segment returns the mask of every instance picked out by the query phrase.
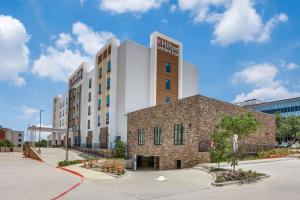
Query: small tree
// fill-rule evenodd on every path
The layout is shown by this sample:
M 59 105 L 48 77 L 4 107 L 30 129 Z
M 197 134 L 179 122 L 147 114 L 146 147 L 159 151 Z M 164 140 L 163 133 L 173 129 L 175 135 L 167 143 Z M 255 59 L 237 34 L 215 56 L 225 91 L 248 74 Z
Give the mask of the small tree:
M 116 156 L 120 158 L 124 158 L 125 157 L 125 153 L 126 149 L 124 142 L 120 140 L 117 140 L 116 142 L 116 146 L 115 150 L 116 152 Z
M 260 122 L 250 113 L 246 113 L 248 114 L 244 114 L 234 117 L 233 117 L 227 114 L 223 116 L 217 128 L 218 129 L 223 133 L 225 138 L 230 142 L 233 139 L 234 135 L 237 135 L 239 139 L 243 139 L 248 136 L 252 133 L 254 133 L 260 125 Z M 238 164 L 239 158 L 239 154 L 238 152 L 234 152 L 232 148 L 231 148 L 229 156 L 227 157 L 229 162 L 233 168 L 234 172 L 236 170 L 235 169 Z
M 220 167 L 220 162 L 225 161 L 228 157 L 230 153 L 231 145 L 229 138 L 226 132 L 222 131 L 222 129 L 216 129 L 211 135 L 211 139 L 213 143 L 213 148 L 211 149 L 210 154 L 211 161 L 216 162 L 218 166 L 219 169 Z
M 0 141 L 0 147 L 14 147 L 14 144 L 8 140 L 4 140 Z

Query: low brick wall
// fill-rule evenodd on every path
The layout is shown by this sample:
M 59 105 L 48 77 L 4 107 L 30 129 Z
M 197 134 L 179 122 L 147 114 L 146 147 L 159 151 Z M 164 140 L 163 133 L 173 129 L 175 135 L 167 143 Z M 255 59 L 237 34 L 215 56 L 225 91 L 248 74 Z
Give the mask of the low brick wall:
M 200 144 L 207 143 L 210 139 L 210 135 L 214 130 L 224 114 L 228 114 L 234 116 L 250 112 L 261 122 L 261 126 L 257 132 L 252 134 L 242 142 L 249 144 L 257 144 L 275 146 L 275 120 L 274 116 L 249 110 L 245 108 L 203 96 L 198 95 L 185 98 L 170 104 L 161 105 L 144 109 L 134 112 L 128 114 L 128 132 L 127 136 L 128 152 L 129 156 L 137 155 L 149 157 L 151 156 L 159 157 L 159 169 L 173 169 L 177 167 L 177 160 L 181 160 L 181 168 L 187 168 L 192 167 L 200 163 L 205 163 L 210 162 L 208 150 L 200 153 Z M 174 124 L 182 124 L 184 128 L 184 145 L 174 145 Z M 154 127 L 162 127 L 162 145 L 154 145 Z M 138 145 L 138 129 L 143 128 L 145 132 L 145 145 Z
M 37 160 L 42 161 L 42 158 L 41 157 L 36 150 L 32 147 L 26 147 L 24 150 L 23 156 L 24 155 L 26 157 Z

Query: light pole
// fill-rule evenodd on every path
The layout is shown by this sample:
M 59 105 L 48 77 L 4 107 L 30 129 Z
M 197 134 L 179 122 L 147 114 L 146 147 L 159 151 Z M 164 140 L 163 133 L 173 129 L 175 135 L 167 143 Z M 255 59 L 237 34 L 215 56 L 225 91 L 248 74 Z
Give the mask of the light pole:
M 38 151 L 39 155 L 41 152 L 40 148 L 41 144 L 40 145 L 41 137 L 41 113 L 45 110 L 41 109 L 40 112 L 40 121 L 39 134 L 39 147 Z

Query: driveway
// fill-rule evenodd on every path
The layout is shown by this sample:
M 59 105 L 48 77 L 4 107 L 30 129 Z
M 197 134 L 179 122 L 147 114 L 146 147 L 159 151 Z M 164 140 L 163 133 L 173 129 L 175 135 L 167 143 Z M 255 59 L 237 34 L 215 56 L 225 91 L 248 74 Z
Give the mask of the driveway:
M 72 187 L 80 182 L 80 178 L 62 170 L 41 162 L 26 158 L 23 158 L 22 153 L 0 153 L 0 199 L 3 200 L 48 200 L 53 198 Z
M 92 180 L 86 179 L 80 187 L 72 192 L 67 194 L 63 199 L 95 199 L 100 198 L 108 200 L 122 199 L 126 200 L 141 199 L 180 200 L 197 200 L 201 199 L 218 200 L 229 200 L 236 199 L 251 200 L 256 199 L 261 200 L 294 200 L 299 198 L 300 194 L 300 159 L 289 159 L 280 161 L 265 163 L 259 163 L 243 165 L 239 166 L 239 168 L 255 170 L 261 172 L 271 175 L 271 178 L 265 179 L 254 184 L 238 185 L 234 185 L 222 187 L 214 187 L 210 185 L 212 180 L 211 176 L 199 170 L 191 169 L 164 171 L 144 171 L 130 172 L 130 176 L 124 178 L 113 180 Z M 162 181 L 155 180 L 159 176 L 163 176 L 168 179 Z

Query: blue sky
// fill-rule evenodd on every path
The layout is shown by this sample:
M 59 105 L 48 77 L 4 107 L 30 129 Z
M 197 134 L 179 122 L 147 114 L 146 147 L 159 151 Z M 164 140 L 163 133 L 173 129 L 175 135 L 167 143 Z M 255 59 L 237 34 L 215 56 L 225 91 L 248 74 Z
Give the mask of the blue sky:
M 253 98 L 258 98 L 266 101 L 300 96 L 300 81 L 298 77 L 300 73 L 300 13 L 300 1 L 290 0 L 281 1 L 269 0 L 141 0 L 62 0 L 58 1 L 48 0 L 0 0 L 0 112 L 0 124 L 15 129 L 25 130 L 28 123 L 33 124 L 38 123 L 38 110 L 44 108 L 43 124 L 51 125 L 51 109 L 52 97 L 57 94 L 64 94 L 66 90 L 66 79 L 68 74 L 79 65 L 82 60 L 93 60 L 94 53 L 113 35 L 122 41 L 129 39 L 148 46 L 150 34 L 154 31 L 158 31 L 183 42 L 184 59 L 199 66 L 200 94 L 231 102 L 235 102 Z

